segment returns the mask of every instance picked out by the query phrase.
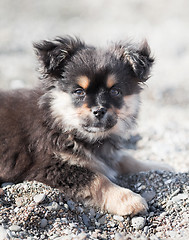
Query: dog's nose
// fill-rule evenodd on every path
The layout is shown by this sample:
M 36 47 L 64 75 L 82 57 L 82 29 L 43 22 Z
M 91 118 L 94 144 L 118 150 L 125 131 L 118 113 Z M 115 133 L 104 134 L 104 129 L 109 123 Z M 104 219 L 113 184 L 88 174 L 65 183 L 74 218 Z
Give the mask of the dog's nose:
M 107 111 L 107 109 L 103 107 L 98 107 L 100 108 L 95 108 L 93 109 L 93 113 L 95 116 L 95 117 L 99 119 L 99 120 L 103 118 Z

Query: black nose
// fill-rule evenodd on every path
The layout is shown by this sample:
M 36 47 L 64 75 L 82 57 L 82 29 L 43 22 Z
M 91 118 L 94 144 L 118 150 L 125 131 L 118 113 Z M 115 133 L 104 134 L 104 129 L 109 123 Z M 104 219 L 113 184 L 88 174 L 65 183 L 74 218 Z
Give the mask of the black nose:
M 95 117 L 99 119 L 99 120 L 103 118 L 107 111 L 107 109 L 103 107 L 98 107 L 100 108 L 95 108 L 93 109 L 93 113 L 95 116 Z

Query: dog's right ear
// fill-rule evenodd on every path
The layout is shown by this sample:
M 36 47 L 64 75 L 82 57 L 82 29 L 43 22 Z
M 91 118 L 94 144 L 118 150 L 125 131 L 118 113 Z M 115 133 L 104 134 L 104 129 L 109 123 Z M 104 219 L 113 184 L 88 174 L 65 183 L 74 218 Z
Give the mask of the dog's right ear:
M 52 41 L 47 41 L 45 40 L 39 43 L 34 43 L 33 45 L 37 56 L 41 65 L 41 66 L 40 70 L 43 76 L 43 77 L 47 78 L 48 76 L 57 78 L 61 77 L 62 72 L 63 74 L 63 69 L 66 61 L 79 50 L 85 47 L 85 44 L 77 38 L 67 37 L 65 38 L 59 37 Z
M 151 51 L 149 46 L 146 40 L 139 45 L 127 43 L 125 44 L 120 43 L 116 45 L 115 44 L 115 48 L 114 52 L 117 58 L 118 58 L 130 67 L 132 73 L 138 82 L 145 82 L 150 76 L 150 71 L 152 66 L 154 62 L 154 58 L 151 55 Z

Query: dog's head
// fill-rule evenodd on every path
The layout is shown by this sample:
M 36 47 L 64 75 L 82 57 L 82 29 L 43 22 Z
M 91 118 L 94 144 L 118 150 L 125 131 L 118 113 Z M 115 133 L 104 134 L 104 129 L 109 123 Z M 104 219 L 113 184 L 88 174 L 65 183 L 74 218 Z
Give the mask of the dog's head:
M 42 105 L 48 103 L 49 108 L 54 121 L 62 130 L 67 131 L 75 130 L 81 136 L 94 140 L 104 137 L 112 133 L 124 135 L 135 119 L 138 111 L 139 99 L 138 94 L 141 88 L 141 83 L 145 82 L 149 77 L 149 72 L 154 60 L 150 55 L 149 45 L 145 42 L 138 46 L 130 44 L 114 44 L 105 50 L 86 45 L 78 39 L 68 37 L 66 38 L 58 38 L 53 41 L 44 41 L 38 44 L 34 44 L 35 49 L 41 65 L 42 79 L 46 92 L 43 96 L 41 101 Z

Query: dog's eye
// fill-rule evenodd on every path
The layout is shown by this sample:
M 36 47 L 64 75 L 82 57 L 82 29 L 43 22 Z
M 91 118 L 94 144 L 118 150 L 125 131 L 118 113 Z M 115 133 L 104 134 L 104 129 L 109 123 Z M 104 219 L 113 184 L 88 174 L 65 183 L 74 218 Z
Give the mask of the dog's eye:
M 109 92 L 112 97 L 117 97 L 121 95 L 121 91 L 119 89 L 115 88 L 111 88 Z
M 84 89 L 80 88 L 78 90 L 77 88 L 74 92 L 75 95 L 80 97 L 84 97 L 86 93 L 85 93 Z

